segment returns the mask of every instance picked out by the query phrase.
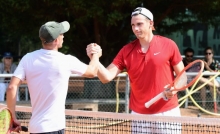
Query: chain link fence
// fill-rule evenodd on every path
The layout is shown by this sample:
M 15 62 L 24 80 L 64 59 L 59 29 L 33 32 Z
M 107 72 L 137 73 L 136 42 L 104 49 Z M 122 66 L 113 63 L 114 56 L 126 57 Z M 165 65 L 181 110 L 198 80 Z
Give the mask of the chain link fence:
M 217 78 L 219 73 L 220 72 L 205 72 L 207 73 L 203 73 L 203 77 L 206 77 L 208 81 L 205 83 L 199 81 L 194 85 L 190 87 L 186 90 L 179 92 L 178 93 L 178 98 L 183 101 L 182 96 L 184 99 L 186 95 L 189 94 L 190 94 L 190 96 L 188 95 L 184 104 L 185 105 L 181 105 L 181 107 L 186 108 L 187 108 L 190 106 L 195 106 L 200 107 L 203 109 L 212 113 L 220 113 L 220 87 L 212 86 L 211 86 L 206 83 L 211 83 L 215 82 L 213 80 Z M 191 91 L 192 92 L 194 93 L 191 94 Z M 203 112 L 202 109 L 201 112 Z
M 83 110 L 95 111 L 112 112 L 118 112 L 122 113 L 124 112 L 128 113 L 129 112 L 128 108 L 129 98 L 129 83 L 128 76 L 125 74 L 119 74 L 116 78 L 108 83 L 104 84 L 97 78 L 86 78 L 75 75 L 72 75 L 69 80 L 68 93 L 67 92 L 66 103 L 66 109 Z M 30 98 L 28 90 L 26 83 L 22 83 L 24 84 L 21 84 L 18 90 L 17 101 L 17 105 L 31 106 L 30 102 Z M 11 80 L 7 80 L 7 82 L 4 82 L 0 83 L 0 93 L 3 97 L 3 98 L 0 102 L 6 103 L 5 102 L 6 98 L 5 91 L 8 84 L 7 83 Z M 10 74 L 2 74 L 1 77 L 7 78 L 13 76 Z M 5 86 L 1 87 L 1 84 Z
M 108 83 L 104 84 L 97 78 L 92 78 L 72 77 L 70 78 L 69 83 L 68 93 L 66 101 L 66 108 L 68 109 L 89 110 L 95 111 L 114 112 L 126 112 L 128 109 L 128 101 L 129 91 L 128 86 L 129 88 L 129 83 L 127 75 L 122 75 L 117 77 L 113 80 Z
M 129 111 L 129 97 L 130 85 L 129 80 L 127 74 L 123 73 L 118 75 L 115 79 L 108 83 L 104 84 L 97 78 L 84 78 L 76 75 L 72 75 L 69 80 L 68 92 L 66 99 L 66 109 L 84 110 L 95 111 L 111 112 L 128 113 Z M 220 112 L 220 94 L 216 93 L 214 98 L 213 94 L 210 90 L 210 86 L 204 86 L 205 96 L 206 94 L 206 100 L 202 99 L 201 95 L 201 91 L 199 90 L 192 95 L 193 100 L 189 96 L 185 103 L 180 107 L 187 108 L 190 106 L 195 106 L 194 101 L 200 106 L 212 112 L 214 111 L 214 102 L 216 101 L 218 107 L 218 112 Z M 18 91 L 17 98 L 17 105 L 31 106 L 30 101 L 30 97 L 28 92 L 28 88 L 26 84 L 21 84 Z M 0 82 L 0 94 L 1 98 L 0 103 L 5 103 L 6 98 L 4 89 L 6 91 L 7 83 L 11 80 L 6 80 L 8 81 Z M 8 78 L 12 76 L 12 74 L 0 74 L 0 78 Z M 186 91 L 178 92 L 178 97 L 180 98 L 186 95 Z M 207 107 L 203 107 L 203 103 L 204 101 Z M 216 91 L 220 91 L 220 89 L 216 88 Z

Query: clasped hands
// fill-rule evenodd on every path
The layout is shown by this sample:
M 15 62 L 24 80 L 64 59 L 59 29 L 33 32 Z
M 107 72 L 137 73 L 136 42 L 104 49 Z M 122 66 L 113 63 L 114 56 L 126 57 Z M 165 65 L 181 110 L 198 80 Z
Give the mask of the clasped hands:
M 99 57 L 103 56 L 102 55 L 102 50 L 100 46 L 98 44 L 94 43 L 89 43 L 91 44 L 87 45 L 86 52 L 87 52 L 87 56 L 91 59 L 92 55 L 94 54 L 98 54 Z

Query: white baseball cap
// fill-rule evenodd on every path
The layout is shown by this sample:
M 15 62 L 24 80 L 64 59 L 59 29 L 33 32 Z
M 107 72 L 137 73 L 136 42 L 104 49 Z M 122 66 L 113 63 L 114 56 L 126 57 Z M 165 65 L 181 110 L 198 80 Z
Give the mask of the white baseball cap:
M 140 14 L 144 16 L 150 20 L 153 21 L 153 14 L 147 9 L 143 7 L 138 7 L 132 12 L 131 17 L 136 15 Z M 153 30 L 155 30 L 154 26 L 152 29 Z

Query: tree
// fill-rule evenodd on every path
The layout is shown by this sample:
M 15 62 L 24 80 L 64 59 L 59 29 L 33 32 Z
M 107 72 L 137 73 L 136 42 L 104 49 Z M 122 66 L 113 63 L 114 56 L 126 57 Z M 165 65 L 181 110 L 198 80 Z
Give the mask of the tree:
M 137 6 L 144 6 L 153 12 L 156 30 L 155 34 L 166 34 L 180 30 L 183 32 L 187 29 L 193 26 L 195 22 L 201 21 L 200 22 L 214 25 L 218 25 L 218 16 L 220 0 L 202 0 L 204 1 L 195 0 L 191 1 L 187 0 L 161 0 L 147 1 L 125 0 L 95 0 L 91 1 L 85 0 L 67 0 L 63 1 L 53 0 L 39 0 L 35 1 L 31 0 L 9 0 L 5 1 L 0 1 L 0 32 L 1 44 L 4 44 L 4 49 L 8 49 L 21 56 L 29 52 L 41 47 L 40 41 L 38 35 L 38 31 L 41 25 L 46 22 L 52 20 L 60 22 L 65 20 L 69 21 L 71 26 L 70 31 L 65 34 L 64 45 L 61 51 L 65 53 L 69 53 L 74 55 L 84 62 L 88 62 L 89 59 L 86 55 L 86 45 L 92 42 L 100 44 L 103 50 L 103 54 L 101 61 L 104 65 L 108 65 L 123 46 L 134 38 L 130 25 L 131 13 Z

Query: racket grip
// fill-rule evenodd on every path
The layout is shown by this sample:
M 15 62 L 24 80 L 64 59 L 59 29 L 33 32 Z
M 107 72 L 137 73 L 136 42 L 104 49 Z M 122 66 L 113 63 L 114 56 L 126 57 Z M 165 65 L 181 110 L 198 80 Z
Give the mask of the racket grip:
M 28 128 L 24 126 L 21 126 L 21 131 L 28 132 Z
M 156 96 L 149 101 L 145 103 L 145 107 L 148 108 L 154 103 L 159 100 L 159 99 L 164 98 L 164 93 L 162 92 Z

